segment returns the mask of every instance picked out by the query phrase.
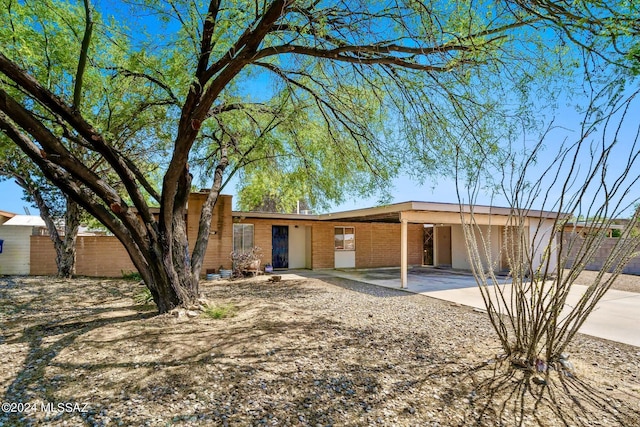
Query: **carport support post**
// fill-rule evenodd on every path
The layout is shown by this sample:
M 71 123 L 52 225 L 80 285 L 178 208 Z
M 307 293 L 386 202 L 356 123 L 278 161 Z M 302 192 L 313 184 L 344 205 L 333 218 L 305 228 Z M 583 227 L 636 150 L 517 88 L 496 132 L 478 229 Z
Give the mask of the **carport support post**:
M 407 247 L 408 245 L 407 241 L 408 219 L 401 219 L 401 288 L 405 289 L 408 287 L 407 282 L 408 258 L 408 251 Z

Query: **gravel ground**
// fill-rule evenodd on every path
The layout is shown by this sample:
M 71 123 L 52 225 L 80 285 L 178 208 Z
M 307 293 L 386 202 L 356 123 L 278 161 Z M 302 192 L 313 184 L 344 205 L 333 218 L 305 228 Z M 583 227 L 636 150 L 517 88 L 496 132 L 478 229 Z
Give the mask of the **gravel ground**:
M 623 275 L 618 276 L 610 288 L 612 289 L 630 292 L 640 293 L 640 276 L 623 274 Z M 575 283 L 579 285 L 588 285 L 593 282 L 596 277 L 599 273 L 598 271 L 582 271 L 578 277 Z
M 519 425 L 566 426 L 640 426 L 640 349 L 580 335 L 568 351 L 575 370 L 571 377 L 550 373 L 548 386 L 535 385 L 527 374 L 499 360 L 500 348 L 486 316 L 472 309 L 417 295 L 336 278 L 290 279 L 271 284 L 263 277 L 230 282 L 222 281 L 202 283 L 202 293 L 211 304 L 233 306 L 236 316 L 215 320 L 189 311 L 155 317 L 153 307 L 136 305 L 133 298 L 140 290 L 139 285 L 121 280 L 27 278 L 0 278 L 0 353 L 3 359 L 0 382 L 3 403 L 15 403 L 0 415 L 0 425 L 74 426 L 79 425 L 194 426 L 198 425 L 277 426 L 506 426 Z

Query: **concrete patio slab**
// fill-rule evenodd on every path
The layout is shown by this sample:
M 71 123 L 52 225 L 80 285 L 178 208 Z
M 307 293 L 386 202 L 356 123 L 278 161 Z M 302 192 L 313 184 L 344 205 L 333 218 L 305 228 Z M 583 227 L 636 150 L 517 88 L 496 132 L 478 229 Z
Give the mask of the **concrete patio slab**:
M 640 347 L 640 294 L 615 290 L 609 290 L 580 329 L 581 333 L 618 342 Z M 405 291 L 481 309 L 485 308 L 483 299 L 473 276 L 461 274 L 453 274 L 442 271 L 423 269 L 418 269 L 408 272 L 408 287 Z M 372 270 L 323 270 L 323 274 L 328 274 L 333 276 L 400 290 L 400 269 L 376 269 Z M 585 286 L 573 285 L 566 305 L 573 306 L 586 290 Z M 505 279 L 505 287 L 510 286 Z

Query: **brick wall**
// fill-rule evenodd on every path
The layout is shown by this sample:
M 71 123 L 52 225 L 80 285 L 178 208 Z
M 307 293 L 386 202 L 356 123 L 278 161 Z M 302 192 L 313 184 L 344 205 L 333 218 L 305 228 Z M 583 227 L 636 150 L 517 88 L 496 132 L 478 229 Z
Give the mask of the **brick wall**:
M 131 261 L 127 252 L 119 241 L 114 236 L 77 236 L 76 274 L 86 276 L 109 277 L 121 277 L 123 272 L 133 272 L 137 270 Z M 212 217 L 211 230 L 208 247 L 205 256 L 202 273 L 205 274 L 208 267 L 218 269 L 221 264 L 226 268 L 231 268 L 231 262 L 229 256 L 232 250 L 232 223 L 231 196 L 222 195 L 219 199 Z M 30 275 L 55 275 L 57 271 L 53 244 L 48 236 L 31 236 L 31 245 L 30 254 L 31 260 Z M 190 196 L 189 203 L 189 213 L 187 219 L 187 231 L 191 250 L 195 244 L 197 233 L 199 217 L 206 195 L 195 193 Z
M 31 259 L 30 272 L 31 275 L 53 275 L 57 274 L 57 269 L 55 260 L 56 256 L 54 246 L 49 236 L 31 236 L 30 251 L 30 261 Z
M 231 268 L 230 254 L 233 249 L 232 202 L 232 196 L 226 195 L 221 195 L 218 199 L 212 217 L 208 244 L 206 253 L 203 262 L 202 273 L 205 274 L 207 269 L 214 269 L 217 271 L 221 265 L 227 269 Z M 194 193 L 190 195 L 188 208 L 187 227 L 188 239 L 191 251 L 193 250 L 197 237 L 199 222 L 202 206 L 206 200 L 207 194 L 199 193 Z
M 400 224 L 331 222 L 304 220 L 249 218 L 234 218 L 237 223 L 254 224 L 254 244 L 263 250 L 263 265 L 272 261 L 272 226 L 277 225 L 305 227 L 311 227 L 311 269 L 334 268 L 334 226 L 355 226 L 356 244 L 356 268 L 392 267 L 400 265 Z M 124 272 L 136 271 L 125 249 L 115 237 L 105 236 L 78 236 L 76 274 L 91 276 L 119 277 Z M 207 269 L 231 268 L 230 254 L 233 249 L 233 233 L 232 200 L 231 196 L 220 196 L 212 218 L 208 247 L 203 263 L 202 274 L 206 273 Z M 56 273 L 55 256 L 53 245 L 47 236 L 33 236 L 31 242 L 31 275 L 50 275 Z M 190 196 L 187 223 L 188 238 L 191 251 L 196 241 L 201 209 L 207 194 L 194 193 Z M 422 261 L 423 230 L 421 224 L 408 224 L 408 261 L 410 265 L 420 265 Z
M 585 270 L 597 271 L 601 269 L 605 261 L 620 238 L 606 238 L 596 252 L 594 257 L 589 264 L 586 265 Z M 568 247 L 569 239 L 577 239 L 572 248 L 571 252 L 568 256 L 566 264 L 567 268 L 571 267 L 575 261 L 576 255 L 584 240 L 583 238 L 575 234 L 567 235 L 564 238 L 564 248 Z M 637 256 L 628 263 L 623 270 L 623 273 L 630 274 L 640 275 L 640 256 Z M 635 249 L 640 251 L 640 245 Z
M 401 225 L 393 223 L 358 223 L 353 225 L 356 227 L 356 264 L 357 268 L 368 268 L 400 266 L 401 260 Z M 423 240 L 423 228 L 422 224 L 408 224 L 407 236 L 408 240 L 408 265 L 422 265 Z
M 400 224 L 332 222 L 251 218 L 236 219 L 237 223 L 254 224 L 254 244 L 263 250 L 263 264 L 271 263 L 272 247 L 272 226 L 277 225 L 293 227 L 297 225 L 300 227 L 311 226 L 312 245 L 311 264 L 313 269 L 334 268 L 334 226 L 355 226 L 356 254 L 356 268 L 368 268 L 400 266 Z M 408 263 L 413 266 L 422 264 L 423 238 L 423 226 L 419 224 L 408 224 Z
M 334 268 L 335 264 L 335 256 L 334 227 L 340 223 L 330 223 L 320 222 L 313 225 L 312 234 L 312 269 Z M 358 243 L 358 232 L 356 229 L 356 250 Z M 349 225 L 347 224 L 339 224 L 342 225 Z
M 123 272 L 135 272 L 135 268 L 122 244 L 113 236 L 78 236 L 77 241 L 76 274 L 84 276 L 111 277 L 121 277 Z M 30 275 L 55 275 L 57 271 L 53 244 L 48 236 L 31 236 L 31 260 Z

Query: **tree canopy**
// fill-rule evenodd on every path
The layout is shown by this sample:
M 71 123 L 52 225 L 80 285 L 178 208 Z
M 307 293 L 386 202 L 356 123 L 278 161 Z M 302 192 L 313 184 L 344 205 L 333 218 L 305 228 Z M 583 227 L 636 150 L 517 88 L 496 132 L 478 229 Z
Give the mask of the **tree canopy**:
M 595 40 L 623 53 L 622 58 L 636 58 L 626 39 L 638 27 L 630 6 L 611 9 L 593 1 L 569 5 L 543 1 L 387 2 L 344 1 L 330 2 L 275 0 L 270 2 L 155 0 L 98 3 L 55 0 L 2 0 L 0 68 L 0 130 L 37 166 L 44 176 L 108 228 L 125 246 L 162 312 L 194 300 L 208 238 L 212 209 L 226 180 L 238 171 L 245 182 L 260 181 L 272 170 L 271 179 L 316 204 L 340 197 L 346 189 L 372 193 L 404 166 L 418 175 L 450 170 L 456 153 L 465 152 L 464 160 L 472 168 L 489 156 L 500 156 L 500 139 L 536 122 L 531 102 L 553 101 L 558 74 L 571 72 L 578 64 L 563 43 L 567 40 L 595 51 Z M 210 186 L 195 242 L 186 242 L 184 212 L 194 176 Z M 596 8 L 608 14 L 601 27 L 591 14 Z M 161 207 L 158 218 L 152 213 L 152 205 Z

